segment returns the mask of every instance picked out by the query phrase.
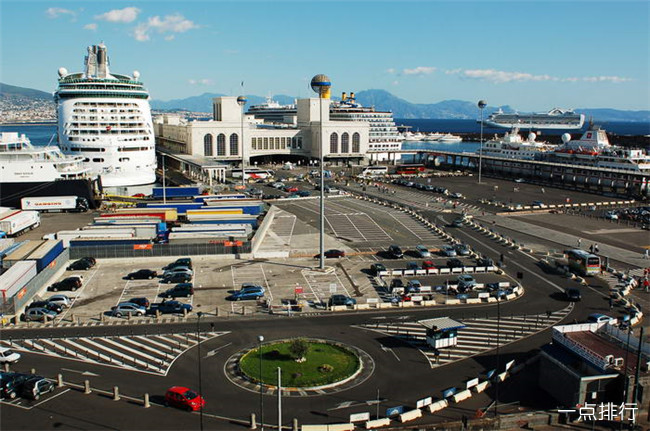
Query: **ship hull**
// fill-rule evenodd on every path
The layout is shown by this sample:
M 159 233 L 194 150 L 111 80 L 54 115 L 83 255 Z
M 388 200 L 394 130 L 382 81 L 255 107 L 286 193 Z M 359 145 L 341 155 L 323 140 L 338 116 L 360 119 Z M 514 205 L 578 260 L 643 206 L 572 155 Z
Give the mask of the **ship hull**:
M 99 183 L 95 180 L 85 179 L 78 179 L 74 180 L 62 180 L 47 182 L 8 182 L 0 183 L 0 206 L 20 208 L 21 202 L 21 198 L 26 197 L 59 196 L 76 196 L 85 198 L 88 200 L 90 208 L 96 208 L 99 203 L 97 199 L 96 192 Z
M 488 127 L 509 129 L 518 128 L 524 129 L 531 128 L 537 130 L 574 130 L 583 128 L 584 123 L 576 124 L 568 124 L 558 123 L 554 124 L 550 123 L 543 123 L 527 122 L 523 120 L 520 122 L 497 122 L 490 120 L 484 120 L 484 125 Z

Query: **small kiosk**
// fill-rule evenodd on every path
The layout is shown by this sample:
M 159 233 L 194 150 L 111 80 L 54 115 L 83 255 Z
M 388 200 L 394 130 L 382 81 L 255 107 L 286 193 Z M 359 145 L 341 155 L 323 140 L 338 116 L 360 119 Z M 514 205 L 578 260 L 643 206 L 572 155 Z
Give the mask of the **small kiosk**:
M 437 350 L 443 348 L 456 346 L 457 344 L 458 330 L 465 327 L 465 325 L 448 317 L 443 317 L 439 318 L 434 318 L 417 321 L 426 328 L 426 342 L 432 347 Z

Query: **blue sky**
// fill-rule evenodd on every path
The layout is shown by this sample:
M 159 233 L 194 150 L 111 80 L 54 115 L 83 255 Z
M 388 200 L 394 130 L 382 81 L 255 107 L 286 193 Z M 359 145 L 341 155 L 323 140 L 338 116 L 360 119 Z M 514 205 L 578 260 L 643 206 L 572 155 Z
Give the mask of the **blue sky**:
M 0 0 L 0 82 L 50 91 L 55 90 L 58 67 L 80 72 L 86 46 L 104 41 L 108 47 L 112 71 L 129 74 L 136 69 L 154 99 L 167 100 L 210 92 L 238 95 L 243 80 L 246 94 L 286 94 L 301 97 L 312 96 L 307 84 L 313 75 L 323 72 L 332 78 L 333 92 L 384 89 L 413 103 L 432 103 L 452 99 L 472 101 L 485 98 L 492 105 L 508 105 L 521 110 L 541 110 L 556 107 L 604 107 L 635 110 L 650 109 L 650 29 L 650 1 L 629 1 L 411 1 L 161 1 L 36 1 Z

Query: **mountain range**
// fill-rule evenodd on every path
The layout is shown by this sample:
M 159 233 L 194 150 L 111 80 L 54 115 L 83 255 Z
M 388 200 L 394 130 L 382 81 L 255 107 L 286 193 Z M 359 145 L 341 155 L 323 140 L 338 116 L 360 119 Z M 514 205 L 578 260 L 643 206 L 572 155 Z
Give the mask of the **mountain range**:
M 378 89 L 363 90 L 356 93 L 356 101 L 364 106 L 374 106 L 376 110 L 393 112 L 395 118 L 404 119 L 475 119 L 479 116 L 478 109 L 475 103 L 461 100 L 449 100 L 428 104 L 411 103 L 392 94 L 387 91 Z M 154 110 L 181 110 L 212 113 L 212 98 L 225 95 L 217 93 L 205 93 L 200 95 L 186 98 L 164 101 L 152 99 L 150 104 Z M 576 112 L 582 113 L 596 121 L 615 121 L 650 122 L 650 110 L 634 111 L 603 108 L 577 108 Z M 0 83 L 0 101 L 10 101 L 15 104 L 21 100 L 52 100 L 52 94 L 35 89 L 19 87 Z M 487 115 L 499 108 L 506 112 L 512 112 L 516 110 L 506 104 L 502 106 L 487 106 L 483 112 Z M 295 97 L 286 95 L 276 95 L 272 98 L 280 104 L 289 104 L 294 103 Z M 248 106 L 264 103 L 267 98 L 254 95 L 247 95 L 248 101 Z

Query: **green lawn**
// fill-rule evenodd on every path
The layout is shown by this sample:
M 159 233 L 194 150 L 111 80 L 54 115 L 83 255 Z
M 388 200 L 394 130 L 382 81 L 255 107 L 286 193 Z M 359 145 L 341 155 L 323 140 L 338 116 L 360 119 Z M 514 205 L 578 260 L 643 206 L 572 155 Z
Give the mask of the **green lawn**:
M 354 373 L 359 368 L 359 359 L 353 352 L 337 346 L 320 342 L 310 342 L 310 347 L 306 356 L 306 361 L 299 363 L 292 358 L 289 352 L 289 342 L 262 345 L 262 382 L 271 385 L 277 385 L 277 367 L 282 368 L 282 387 L 303 387 L 325 385 L 345 379 Z M 242 372 L 257 382 L 260 374 L 260 364 L 259 349 L 254 349 L 243 356 L 240 361 L 240 368 Z M 322 365 L 331 365 L 331 371 L 323 371 Z

